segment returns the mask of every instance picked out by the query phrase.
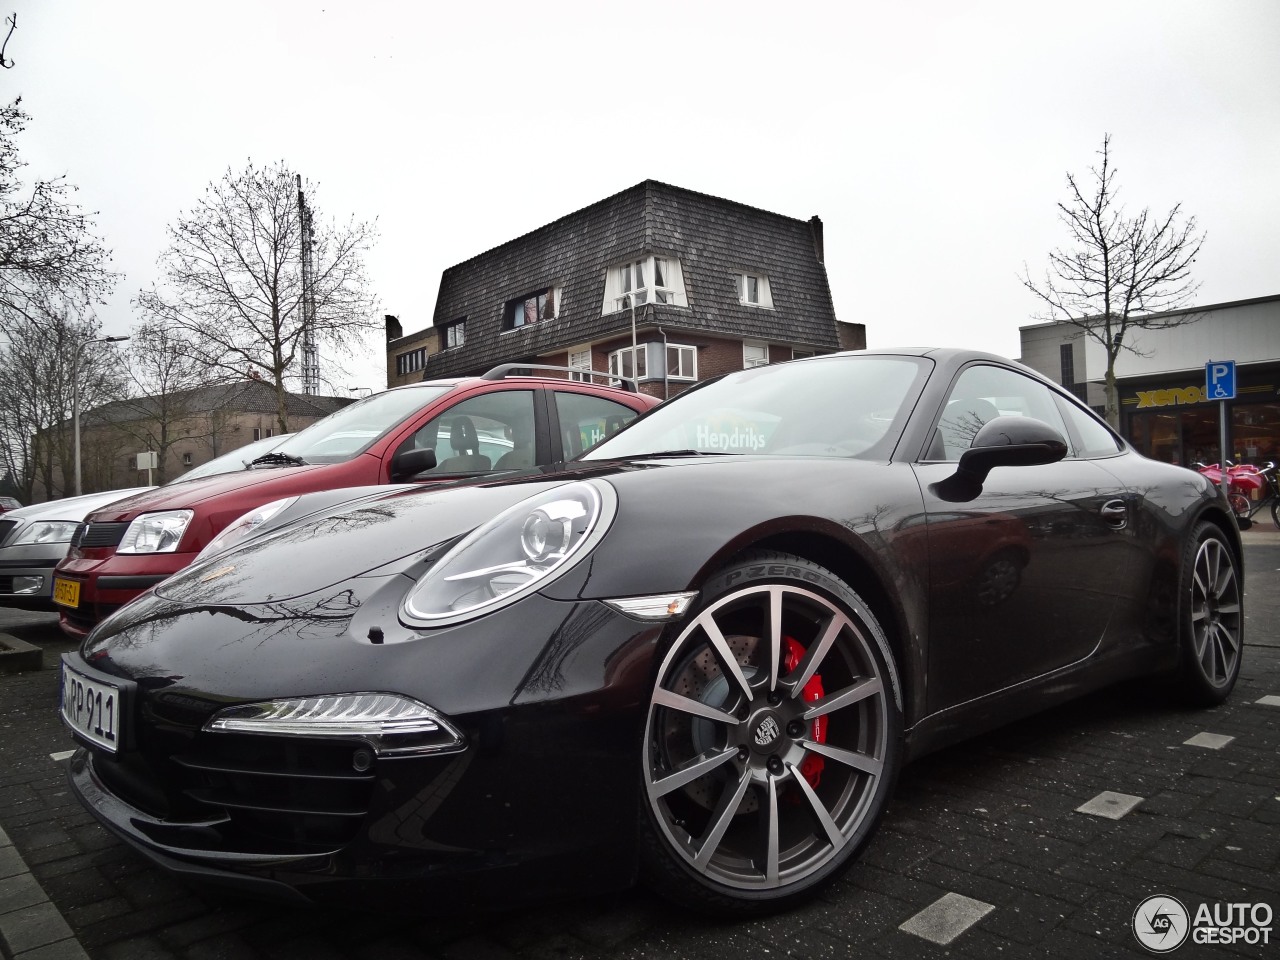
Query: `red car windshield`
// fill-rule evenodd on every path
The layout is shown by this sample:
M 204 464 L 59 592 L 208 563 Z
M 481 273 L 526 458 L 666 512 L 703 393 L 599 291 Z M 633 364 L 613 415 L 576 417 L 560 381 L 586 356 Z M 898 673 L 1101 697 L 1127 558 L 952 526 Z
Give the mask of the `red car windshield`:
M 337 463 L 352 459 L 418 411 L 450 390 L 450 386 L 411 386 L 376 394 L 345 407 L 299 432 L 272 449 L 271 454 L 278 459 L 295 458 L 305 463 Z

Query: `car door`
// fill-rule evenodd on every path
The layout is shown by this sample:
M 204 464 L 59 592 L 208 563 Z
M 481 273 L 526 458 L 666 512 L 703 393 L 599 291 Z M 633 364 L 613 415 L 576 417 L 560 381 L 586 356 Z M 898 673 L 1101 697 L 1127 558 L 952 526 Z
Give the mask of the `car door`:
M 472 394 L 434 416 L 397 446 L 395 457 L 413 449 L 434 449 L 437 465 L 412 477 L 415 482 L 464 478 L 515 469 L 544 461 L 549 454 L 546 433 L 542 389 L 490 389 Z
M 1042 420 L 1066 438 L 1068 433 L 1050 388 L 1017 370 L 993 364 L 977 363 L 966 366 L 954 380 L 924 455 L 915 467 L 925 499 L 930 634 L 928 691 L 929 711 L 940 710 L 1072 664 L 1093 652 L 1104 639 L 1120 593 L 1119 574 L 1128 550 L 1117 537 L 1108 509 L 1123 503 L 1120 481 L 1090 461 L 1071 456 L 1055 464 L 992 469 L 976 499 L 959 503 L 944 499 L 933 486 L 955 472 L 957 461 L 981 426 L 997 416 L 1014 415 Z

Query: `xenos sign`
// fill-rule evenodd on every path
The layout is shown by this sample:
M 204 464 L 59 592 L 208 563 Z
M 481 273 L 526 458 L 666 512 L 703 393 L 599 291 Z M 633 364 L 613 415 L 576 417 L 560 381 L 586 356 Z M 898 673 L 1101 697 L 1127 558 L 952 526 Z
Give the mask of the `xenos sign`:
M 1189 387 L 1162 389 L 1137 392 L 1138 403 L 1137 409 L 1182 405 L 1208 402 L 1209 398 L 1205 386 L 1187 386 Z

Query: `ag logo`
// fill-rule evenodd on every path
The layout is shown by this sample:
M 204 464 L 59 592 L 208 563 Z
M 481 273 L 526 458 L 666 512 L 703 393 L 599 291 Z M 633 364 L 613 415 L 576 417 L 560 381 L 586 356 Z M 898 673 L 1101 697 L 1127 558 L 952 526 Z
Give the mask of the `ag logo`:
M 1134 933 L 1141 945 L 1155 953 L 1167 953 L 1176 949 L 1186 941 L 1189 930 L 1189 915 L 1183 904 L 1174 897 L 1158 895 L 1148 898 L 1140 903 L 1133 916 L 1132 924 Z
M 776 740 L 780 733 L 780 728 L 776 720 L 771 716 L 766 716 L 756 729 L 754 737 L 755 743 L 760 746 L 766 746 Z

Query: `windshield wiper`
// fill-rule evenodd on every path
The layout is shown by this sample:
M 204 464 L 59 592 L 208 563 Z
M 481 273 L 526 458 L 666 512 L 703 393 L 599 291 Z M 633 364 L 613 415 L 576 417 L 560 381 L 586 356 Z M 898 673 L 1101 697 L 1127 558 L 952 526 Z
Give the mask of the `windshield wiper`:
M 306 465 L 306 461 L 299 457 L 284 453 L 272 451 L 262 455 L 251 461 L 248 465 L 250 467 L 261 464 L 266 465 Z

